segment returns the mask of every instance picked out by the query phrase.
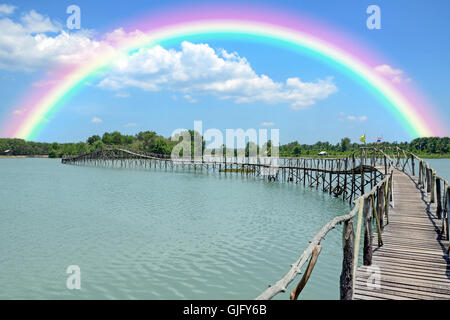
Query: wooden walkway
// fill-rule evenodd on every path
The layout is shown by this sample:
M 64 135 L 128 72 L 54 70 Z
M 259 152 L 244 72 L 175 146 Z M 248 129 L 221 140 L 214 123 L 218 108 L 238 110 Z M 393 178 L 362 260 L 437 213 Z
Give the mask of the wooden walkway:
M 389 299 L 403 300 L 418 299 L 426 300 L 431 299 L 450 299 L 450 263 L 447 251 L 448 241 L 440 241 L 439 230 L 442 223 L 435 215 L 435 206 L 429 204 L 429 198 L 423 190 L 418 187 L 416 178 L 412 178 L 399 170 L 394 170 L 394 206 L 389 213 L 389 222 L 385 226 L 382 235 L 384 245 L 379 248 L 375 240 L 373 247 L 373 259 L 372 266 L 362 266 L 358 268 L 355 282 L 354 299 L 370 300 Z M 376 273 L 379 269 L 379 286 L 376 285 Z

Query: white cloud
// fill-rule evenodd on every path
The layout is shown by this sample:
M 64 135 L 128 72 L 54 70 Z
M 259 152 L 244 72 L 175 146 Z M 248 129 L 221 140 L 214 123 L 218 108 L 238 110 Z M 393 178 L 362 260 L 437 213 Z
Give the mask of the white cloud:
M 102 123 L 103 121 L 103 120 L 97 117 L 95 117 L 90 121 L 93 123 Z
M 296 77 L 274 82 L 269 76 L 255 73 L 248 61 L 235 52 L 229 53 L 223 49 L 215 50 L 207 44 L 198 44 L 183 42 L 180 50 L 166 49 L 160 46 L 138 50 L 130 56 L 124 55 L 117 61 L 113 70 L 109 71 L 96 86 L 117 91 L 129 87 L 135 87 L 147 91 L 170 90 L 191 102 L 195 102 L 203 95 L 214 95 L 221 99 L 229 99 L 239 103 L 261 102 L 271 104 L 283 103 L 290 104 L 293 109 L 303 109 L 314 104 L 318 101 L 326 98 L 338 90 L 331 77 L 305 82 Z M 19 20 L 14 20 L 7 17 L 0 18 L 0 69 L 29 71 L 40 70 L 47 70 L 58 65 L 76 65 L 98 56 L 115 50 L 113 45 L 126 38 L 146 36 L 138 30 L 127 34 L 122 28 L 105 35 L 101 40 L 94 40 L 92 32 L 85 30 L 70 33 L 63 30 L 61 26 L 34 10 L 20 16 Z M 49 82 L 37 82 L 33 86 L 47 86 L 53 83 Z M 118 93 L 116 97 L 127 97 L 122 93 Z
M 112 90 L 120 90 L 127 87 L 135 87 L 148 91 L 157 91 L 167 89 L 182 92 L 185 99 L 192 102 L 196 101 L 191 95 L 213 94 L 222 99 L 231 99 L 238 103 L 260 102 L 271 103 L 288 103 L 295 109 L 301 109 L 314 104 L 319 100 L 324 99 L 336 92 L 337 88 L 331 77 L 313 82 L 304 82 L 297 78 L 290 78 L 284 82 L 276 82 L 264 74 L 258 75 L 251 67 L 248 61 L 234 53 L 230 54 L 223 50 L 217 52 L 207 44 L 194 44 L 186 41 L 181 44 L 181 50 L 167 49 L 157 46 L 140 50 L 130 56 L 118 60 L 113 70 L 99 83 L 99 87 Z
M 349 115 L 345 118 L 347 118 L 347 120 L 354 122 L 362 122 L 360 123 L 367 121 L 368 119 L 368 117 L 366 116 L 358 116 L 358 117 L 353 115 Z
M 33 10 L 21 15 L 19 20 L 15 21 L 7 17 L 0 17 L 0 69 L 11 70 L 19 70 L 32 71 L 42 69 L 47 69 L 56 64 L 78 64 L 98 54 L 112 49 L 111 45 L 106 41 L 101 41 L 93 40 L 91 32 L 85 30 L 69 33 L 63 30 L 61 26 L 50 19 Z
M 9 15 L 13 13 L 15 11 L 16 7 L 12 5 L 6 4 L 0 4 L 0 16 L 5 15 Z
M 361 116 L 357 119 L 361 122 L 363 122 L 368 120 L 368 117 L 366 116 Z
M 195 103 L 199 101 L 195 99 L 191 96 L 192 95 L 187 94 L 182 97 L 184 98 L 190 103 Z
M 404 71 L 400 69 L 395 69 L 387 64 L 383 64 L 375 67 L 374 70 L 386 77 L 390 79 L 392 82 L 397 83 L 406 83 L 411 81 L 411 79 L 407 77 L 404 76 Z
M 263 122 L 262 121 L 261 126 L 268 127 L 272 127 L 276 124 L 273 122 Z
M 54 23 L 49 18 L 42 15 L 33 10 L 28 13 L 23 15 L 21 19 L 23 26 L 27 32 L 32 34 L 35 33 L 43 33 L 50 32 L 55 33 L 61 30 L 61 26 Z

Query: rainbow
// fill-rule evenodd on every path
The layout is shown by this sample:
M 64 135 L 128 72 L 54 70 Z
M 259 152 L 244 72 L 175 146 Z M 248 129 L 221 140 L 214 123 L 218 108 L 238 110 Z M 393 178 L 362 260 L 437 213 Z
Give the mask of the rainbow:
M 367 46 L 360 41 L 356 42 L 337 32 L 331 27 L 305 17 L 293 16 L 272 8 L 251 8 L 243 6 L 216 6 L 197 6 L 172 10 L 155 12 L 129 24 L 125 24 L 126 31 L 140 30 L 139 35 L 127 36 L 101 52 L 81 65 L 64 69 L 54 69 L 48 85 L 38 88 L 26 95 L 19 105 L 23 110 L 19 116 L 12 116 L 3 127 L 2 136 L 23 138 L 29 140 L 35 139 L 51 115 L 64 105 L 65 101 L 81 87 L 90 77 L 94 77 L 101 71 L 111 67 L 116 59 L 139 48 L 152 46 L 172 40 L 176 41 L 195 36 L 214 39 L 222 37 L 257 40 L 277 46 L 281 46 L 306 53 L 331 65 L 348 74 L 374 94 L 399 122 L 411 137 L 444 135 L 446 130 L 439 120 L 437 114 L 430 105 L 411 88 L 399 87 L 375 71 L 374 66 L 386 64 L 386 60 L 374 55 L 372 50 L 364 50 Z

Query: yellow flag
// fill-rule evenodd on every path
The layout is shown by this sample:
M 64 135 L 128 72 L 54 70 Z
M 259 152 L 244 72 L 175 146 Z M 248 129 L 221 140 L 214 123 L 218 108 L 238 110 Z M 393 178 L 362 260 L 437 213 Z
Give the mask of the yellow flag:
M 366 138 L 365 133 L 363 136 L 359 137 L 359 140 L 365 144 L 366 142 Z

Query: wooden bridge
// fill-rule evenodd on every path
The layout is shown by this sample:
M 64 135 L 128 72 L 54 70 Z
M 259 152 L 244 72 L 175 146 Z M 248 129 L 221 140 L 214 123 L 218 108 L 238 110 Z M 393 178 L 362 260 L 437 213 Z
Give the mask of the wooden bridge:
M 379 153 L 373 152 L 369 158 L 363 159 L 354 155 L 344 158 L 291 158 L 255 157 L 205 156 L 197 158 L 181 158 L 173 159 L 166 155 L 147 153 L 140 151 L 132 151 L 119 147 L 107 147 L 92 152 L 80 155 L 63 157 L 62 163 L 66 164 L 123 168 L 155 169 L 170 171 L 180 170 L 198 172 L 214 172 L 224 174 L 235 174 L 264 179 L 271 181 L 294 183 L 322 190 L 351 203 L 358 194 L 363 194 L 366 189 L 372 187 L 383 178 L 383 170 L 388 171 L 387 160 Z M 376 167 L 377 162 L 381 167 Z
M 270 299 L 281 292 L 286 292 L 288 285 L 300 274 L 304 274 L 291 294 L 291 300 L 297 299 L 310 277 L 322 249 L 321 242 L 330 231 L 342 224 L 343 242 L 342 269 L 339 286 L 341 299 L 450 299 L 449 226 L 450 190 L 448 182 L 437 174 L 426 162 L 413 154 L 400 149 L 361 148 L 360 154 L 344 158 L 329 159 L 325 158 L 290 158 L 205 156 L 197 159 L 188 158 L 174 159 L 161 155 L 130 151 L 123 148 L 109 147 L 86 154 L 62 158 L 62 163 L 69 164 L 165 170 L 187 170 L 197 172 L 216 172 L 220 174 L 242 175 L 274 181 L 302 184 L 341 198 L 354 206 L 348 214 L 334 218 L 322 228 L 283 278 L 259 295 L 257 299 Z
M 439 184 L 434 191 L 430 190 L 429 196 L 420 188 L 418 179 L 395 169 L 393 176 L 394 185 L 393 196 L 395 200 L 395 206 L 389 213 L 387 224 L 382 233 L 383 246 L 379 247 L 378 244 L 373 244 L 373 250 L 372 263 L 367 266 L 362 266 L 357 270 L 354 297 L 356 299 L 450 299 L 450 265 L 445 240 L 449 233 L 443 235 L 441 230 L 445 231 L 448 226 L 442 218 L 442 207 L 438 208 L 440 202 L 442 206 L 441 197 L 433 192 L 441 191 Z M 374 275 L 379 279 L 373 279 Z M 377 284 L 372 280 L 378 280 Z

